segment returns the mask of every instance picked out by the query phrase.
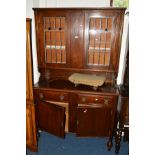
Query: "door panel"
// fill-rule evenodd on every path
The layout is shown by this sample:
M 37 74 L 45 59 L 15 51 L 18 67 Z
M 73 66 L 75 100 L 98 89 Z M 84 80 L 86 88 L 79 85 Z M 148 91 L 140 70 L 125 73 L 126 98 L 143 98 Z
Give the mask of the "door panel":
M 93 120 L 92 122 L 93 118 L 93 114 L 92 116 L 93 109 L 91 108 L 78 107 L 77 112 L 77 130 L 76 132 L 77 136 L 92 136 L 93 130 Z
M 52 11 L 44 12 L 38 12 L 38 16 L 37 25 L 38 29 L 37 34 L 39 43 L 38 44 L 38 54 L 38 63 L 40 67 L 50 67 L 66 67 L 69 63 L 69 55 L 70 47 L 69 49 L 70 44 L 69 43 L 70 39 L 69 34 L 70 26 L 69 24 L 70 20 L 69 15 L 68 13 L 63 11 L 57 12 L 50 10 Z
M 86 106 L 82 105 L 84 106 L 79 106 L 77 109 L 77 136 L 107 136 L 109 135 L 110 123 L 110 108 L 108 108 L 100 106 L 96 107 L 92 106 L 92 108 L 89 104 L 89 106 Z
M 37 110 L 38 124 L 38 128 L 42 130 L 44 130 L 50 133 L 60 137 L 64 138 L 65 134 L 65 108 L 51 103 L 51 102 L 49 103 L 45 101 L 40 101 L 37 105 Z
M 86 31 L 85 33 L 87 40 L 85 43 L 86 45 L 86 53 L 87 67 L 99 68 L 103 68 L 107 69 L 109 66 L 113 65 L 112 60 L 113 62 L 113 56 L 114 50 L 112 47 L 112 46 L 114 43 L 114 35 L 115 24 L 114 26 L 115 17 L 113 13 L 109 13 L 97 12 L 92 13 L 88 12 L 90 13 L 86 13 Z

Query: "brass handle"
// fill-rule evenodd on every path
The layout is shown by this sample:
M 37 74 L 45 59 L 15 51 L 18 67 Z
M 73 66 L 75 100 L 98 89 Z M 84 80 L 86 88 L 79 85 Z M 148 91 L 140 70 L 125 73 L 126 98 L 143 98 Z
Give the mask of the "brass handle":
M 98 101 L 98 98 L 95 98 L 95 101 Z
M 108 105 L 109 101 L 108 99 L 105 99 L 104 102 L 105 105 Z
M 87 109 L 86 109 L 82 112 L 86 113 L 87 111 Z
M 82 102 L 86 102 L 86 98 L 84 97 L 82 97 Z
M 44 97 L 43 93 L 40 93 L 39 96 L 40 99 L 43 99 Z
M 86 100 L 86 98 L 84 97 L 82 97 L 82 102 L 85 102 Z

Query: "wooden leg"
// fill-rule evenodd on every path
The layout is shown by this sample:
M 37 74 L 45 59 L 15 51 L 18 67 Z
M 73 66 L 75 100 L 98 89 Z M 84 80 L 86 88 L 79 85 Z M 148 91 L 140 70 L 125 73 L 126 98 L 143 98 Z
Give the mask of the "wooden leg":
M 43 132 L 41 130 L 37 130 L 37 139 L 41 138 L 40 137 L 40 133 Z
M 128 141 L 129 143 L 129 129 L 130 128 L 126 127 L 124 129 L 124 136 L 123 140 L 124 142 Z
M 119 153 L 120 148 L 120 144 L 122 135 L 122 131 L 120 127 L 119 130 L 118 128 L 115 134 L 115 153 Z
M 112 136 L 110 136 L 108 142 L 107 143 L 108 151 L 110 151 L 113 145 L 112 140 Z

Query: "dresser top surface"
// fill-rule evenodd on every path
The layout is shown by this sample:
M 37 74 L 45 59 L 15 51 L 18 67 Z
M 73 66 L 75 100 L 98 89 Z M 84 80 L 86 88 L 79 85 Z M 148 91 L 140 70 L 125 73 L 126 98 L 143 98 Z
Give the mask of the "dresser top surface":
M 53 9 L 57 10 L 61 9 L 66 10 L 70 9 L 71 10 L 126 10 L 126 8 L 124 7 L 36 7 L 38 8 L 33 8 L 33 10 L 44 10 Z
M 34 89 L 44 89 L 48 90 L 55 89 L 61 91 L 78 92 L 91 93 L 95 93 L 99 94 L 99 93 L 103 94 L 101 93 L 107 93 L 108 95 L 108 93 L 116 95 L 118 94 L 118 90 L 117 88 L 113 86 L 105 85 L 99 86 L 95 91 L 93 87 L 85 85 L 81 85 L 75 86 L 74 84 L 67 80 L 57 79 L 58 80 L 47 81 L 49 82 L 44 81 L 38 82 L 38 83 L 34 85 Z

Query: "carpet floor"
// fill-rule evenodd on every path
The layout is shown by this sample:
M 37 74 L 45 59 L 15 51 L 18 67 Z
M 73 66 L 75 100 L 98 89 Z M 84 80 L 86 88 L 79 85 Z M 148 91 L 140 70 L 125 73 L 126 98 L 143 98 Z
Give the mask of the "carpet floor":
M 112 147 L 111 151 L 108 151 L 107 148 L 106 144 L 107 142 L 107 138 L 98 137 L 92 138 L 93 137 L 86 138 L 76 137 L 76 135 L 72 133 L 67 133 L 65 139 L 62 139 L 58 137 L 52 135 L 45 132 L 41 132 L 38 144 L 38 151 L 37 153 L 31 152 L 28 148 L 26 154 L 27 155 L 115 155 L 115 146 Z M 119 155 L 128 155 L 129 144 L 126 142 L 121 141 L 121 147 L 119 153 Z M 114 145 L 115 145 L 114 141 L 113 144 Z

